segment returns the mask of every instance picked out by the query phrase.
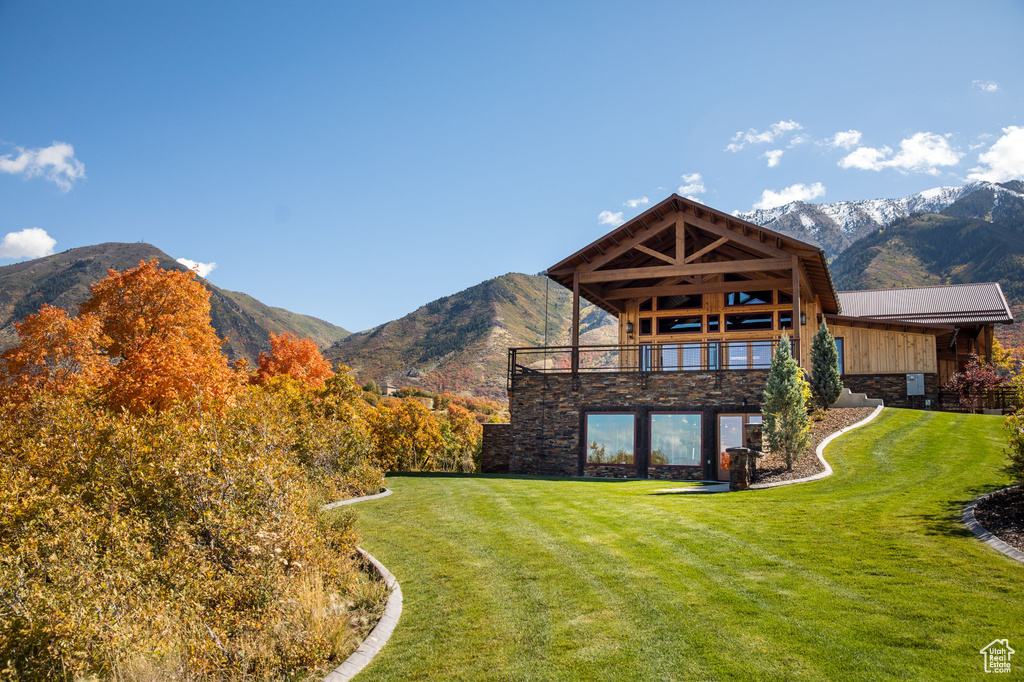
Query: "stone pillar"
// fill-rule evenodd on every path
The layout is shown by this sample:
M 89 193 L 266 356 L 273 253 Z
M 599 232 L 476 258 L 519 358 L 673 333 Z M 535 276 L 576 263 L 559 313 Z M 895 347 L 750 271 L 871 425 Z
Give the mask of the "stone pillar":
M 727 448 L 725 452 L 729 455 L 730 463 L 730 490 L 733 491 L 749 489 L 749 476 L 748 461 L 751 454 L 751 450 L 743 447 L 735 447 L 733 448 Z

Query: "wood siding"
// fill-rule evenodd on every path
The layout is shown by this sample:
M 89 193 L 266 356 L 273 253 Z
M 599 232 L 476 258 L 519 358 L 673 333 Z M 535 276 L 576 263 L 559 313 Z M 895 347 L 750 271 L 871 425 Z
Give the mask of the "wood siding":
M 936 373 L 938 369 L 935 336 L 928 334 L 894 331 L 834 325 L 829 327 L 833 337 L 844 338 L 844 369 L 847 374 L 889 374 L 912 373 Z

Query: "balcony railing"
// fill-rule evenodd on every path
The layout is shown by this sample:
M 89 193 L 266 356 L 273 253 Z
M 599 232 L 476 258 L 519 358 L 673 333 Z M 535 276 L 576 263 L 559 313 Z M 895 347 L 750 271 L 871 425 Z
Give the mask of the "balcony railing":
M 659 372 L 744 370 L 767 369 L 778 343 L 777 339 L 623 345 L 571 346 L 511 348 L 508 354 L 508 378 L 510 387 L 515 375 L 536 374 L 566 374 L 622 372 L 652 373 Z

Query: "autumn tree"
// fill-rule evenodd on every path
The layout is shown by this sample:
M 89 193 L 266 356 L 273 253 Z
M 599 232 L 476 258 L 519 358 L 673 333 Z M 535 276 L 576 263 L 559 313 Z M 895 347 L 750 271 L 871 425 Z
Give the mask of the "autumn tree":
M 271 354 L 260 353 L 257 372 L 253 382 L 262 385 L 275 376 L 286 375 L 298 380 L 308 387 L 317 388 L 323 387 L 326 381 L 334 374 L 328 361 L 324 359 L 315 343 L 309 338 L 298 339 L 296 335 L 290 332 L 278 335 L 271 332 L 269 336 L 271 345 Z
M 443 470 L 471 473 L 477 471 L 482 435 L 482 426 L 467 409 L 455 404 L 449 404 L 445 418 L 439 425 L 445 446 L 439 467 Z
M 367 418 L 375 463 L 381 468 L 387 470 L 434 470 L 436 466 L 436 455 L 444 449 L 444 441 L 437 421 L 426 407 L 413 397 L 395 401 L 394 405 L 384 402 L 369 411 Z
M 105 279 L 92 286 L 92 296 L 82 305 L 76 318 L 48 305 L 19 325 L 20 344 L 3 355 L 3 380 L 16 396 L 19 388 L 46 388 L 61 392 L 76 384 L 94 387 L 110 407 L 141 413 L 151 409 L 161 410 L 181 401 L 195 402 L 205 409 L 229 401 L 239 387 L 238 374 L 230 368 L 220 349 L 222 343 L 211 326 L 209 293 L 190 271 L 161 270 L 155 260 L 123 272 L 111 270 Z
M 962 371 L 954 373 L 947 384 L 943 388 L 952 392 L 956 395 L 961 406 L 973 412 L 980 408 L 985 393 L 1006 383 L 1006 379 L 1000 375 L 994 366 L 983 362 L 978 355 L 972 354 L 969 362 Z
M 65 310 L 46 304 L 38 312 L 15 324 L 19 339 L 19 344 L 0 355 L 0 379 L 3 383 L 3 392 L 8 400 L 24 401 L 32 390 L 45 390 L 57 393 L 65 393 L 77 387 L 91 388 L 106 384 L 112 376 L 113 368 L 102 347 L 101 320 L 95 315 L 82 315 L 71 318 Z

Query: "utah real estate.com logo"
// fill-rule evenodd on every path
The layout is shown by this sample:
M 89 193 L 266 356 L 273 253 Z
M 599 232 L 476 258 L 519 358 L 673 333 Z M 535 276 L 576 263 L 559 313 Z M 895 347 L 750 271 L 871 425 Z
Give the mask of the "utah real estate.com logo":
M 1009 673 L 1011 669 L 1010 657 L 1016 652 L 1009 646 L 1008 639 L 996 639 L 980 650 L 980 652 L 984 658 L 984 673 Z

